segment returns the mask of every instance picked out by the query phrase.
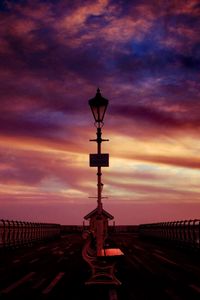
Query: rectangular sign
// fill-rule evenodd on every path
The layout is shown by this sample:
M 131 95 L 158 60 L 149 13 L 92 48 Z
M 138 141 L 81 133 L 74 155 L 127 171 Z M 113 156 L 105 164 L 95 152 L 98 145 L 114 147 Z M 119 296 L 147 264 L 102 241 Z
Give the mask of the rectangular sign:
M 90 154 L 90 167 L 109 167 L 109 154 L 105 153 L 107 154 Z

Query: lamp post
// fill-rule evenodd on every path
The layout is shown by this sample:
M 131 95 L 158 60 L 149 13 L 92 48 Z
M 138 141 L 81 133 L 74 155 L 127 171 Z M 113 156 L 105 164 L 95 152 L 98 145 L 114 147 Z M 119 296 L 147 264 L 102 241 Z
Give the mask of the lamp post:
M 102 210 L 102 200 L 101 202 L 102 196 L 102 189 L 103 185 L 101 181 L 101 174 L 102 176 L 101 169 L 101 161 L 100 163 L 101 157 L 101 145 L 102 141 L 108 141 L 106 138 L 106 140 L 101 138 L 102 133 L 101 130 L 104 124 L 103 121 L 104 117 L 108 104 L 109 101 L 101 96 L 100 90 L 98 87 L 97 92 L 95 97 L 89 100 L 89 104 L 93 114 L 95 121 L 95 125 L 97 129 L 96 136 L 97 134 L 97 138 L 89 141 L 96 141 L 97 143 L 97 153 L 99 160 L 99 164 L 97 167 L 97 201 L 98 213 L 101 214 Z
M 101 143 L 104 141 L 109 141 L 101 138 L 102 134 L 101 130 L 104 124 L 103 122 L 105 114 L 108 104 L 109 101 L 107 99 L 103 98 L 100 92 L 100 90 L 98 87 L 97 92 L 95 97 L 89 100 L 89 105 L 93 114 L 95 122 L 95 125 L 97 129 L 96 136 L 97 134 L 97 138 L 89 141 L 93 141 L 97 142 L 97 154 L 91 154 L 90 157 L 90 166 L 96 166 L 97 168 L 97 206 L 98 220 L 96 226 L 97 253 L 97 255 L 101 255 L 101 252 L 103 248 L 104 238 L 105 240 L 104 233 L 104 226 L 102 216 L 102 212 L 103 208 L 102 203 L 102 191 L 103 185 L 101 181 L 101 175 L 102 177 L 101 168 L 103 166 L 108 166 L 108 154 L 102 154 L 101 151 Z

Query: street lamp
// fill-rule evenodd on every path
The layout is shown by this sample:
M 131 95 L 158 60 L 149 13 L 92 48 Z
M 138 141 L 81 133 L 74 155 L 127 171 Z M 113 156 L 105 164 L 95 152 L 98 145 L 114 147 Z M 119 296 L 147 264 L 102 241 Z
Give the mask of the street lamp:
M 109 154 L 101 154 L 101 142 L 109 140 L 102 139 L 101 136 L 102 135 L 101 130 L 104 124 L 103 122 L 105 114 L 109 101 L 102 96 L 98 87 L 97 92 L 95 97 L 89 100 L 89 104 L 93 114 L 97 130 L 96 134 L 97 138 L 89 141 L 93 141 L 97 142 L 97 154 L 90 154 L 90 167 L 97 167 L 97 215 L 95 221 L 95 234 L 97 242 L 97 255 L 100 255 L 102 250 L 105 237 L 105 233 L 106 229 L 104 224 L 105 212 L 102 205 L 102 193 L 103 185 L 101 181 L 101 167 L 109 167 Z
M 94 117 L 95 121 L 95 125 L 97 128 L 97 139 L 89 140 L 97 142 L 97 155 L 92 156 L 96 161 L 94 165 L 98 168 L 97 173 L 97 204 L 98 213 L 101 214 L 102 212 L 102 204 L 101 199 L 102 187 L 103 185 L 101 181 L 101 175 L 102 175 L 101 171 L 101 167 L 104 166 L 108 166 L 108 155 L 106 154 L 101 154 L 101 145 L 102 141 L 109 141 L 106 139 L 102 139 L 101 136 L 102 135 L 101 130 L 104 124 L 103 121 L 108 104 L 109 101 L 103 97 L 102 96 L 100 92 L 100 90 L 98 87 L 97 91 L 96 96 L 88 101 Z

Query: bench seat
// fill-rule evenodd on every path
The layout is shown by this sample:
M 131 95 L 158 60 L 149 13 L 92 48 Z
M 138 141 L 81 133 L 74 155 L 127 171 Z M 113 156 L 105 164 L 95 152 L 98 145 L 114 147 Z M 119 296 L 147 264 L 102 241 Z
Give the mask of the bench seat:
M 97 257 L 111 257 L 122 256 L 125 254 L 118 248 L 105 248 L 101 250 L 101 254 Z

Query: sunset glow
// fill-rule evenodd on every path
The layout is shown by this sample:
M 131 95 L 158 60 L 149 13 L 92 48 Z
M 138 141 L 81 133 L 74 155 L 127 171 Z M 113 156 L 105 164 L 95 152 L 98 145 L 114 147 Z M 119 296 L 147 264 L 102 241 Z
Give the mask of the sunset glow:
M 88 99 L 94 97 L 98 86 L 103 96 L 110 100 L 104 121 L 103 136 L 111 141 L 102 144 L 103 153 L 110 153 L 110 167 L 103 169 L 104 196 L 109 197 L 103 199 L 104 207 L 114 216 L 117 224 L 133 224 L 181 219 L 199 218 L 200 208 L 200 143 L 199 139 L 200 119 L 200 8 L 198 0 L 170 1 L 149 0 L 141 1 L 114 1 L 104 0 L 68 1 L 64 0 L 52 1 L 1 1 L 0 8 L 0 108 L 1 112 L 0 131 L 0 218 L 68 224 L 81 224 L 84 215 L 96 206 L 96 200 L 90 197 L 96 196 L 96 169 L 89 167 L 89 153 L 95 153 L 97 144 L 88 141 L 97 137 L 92 114 L 88 105 Z

